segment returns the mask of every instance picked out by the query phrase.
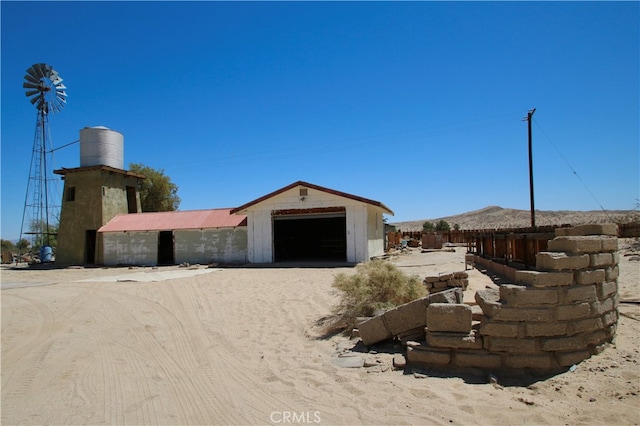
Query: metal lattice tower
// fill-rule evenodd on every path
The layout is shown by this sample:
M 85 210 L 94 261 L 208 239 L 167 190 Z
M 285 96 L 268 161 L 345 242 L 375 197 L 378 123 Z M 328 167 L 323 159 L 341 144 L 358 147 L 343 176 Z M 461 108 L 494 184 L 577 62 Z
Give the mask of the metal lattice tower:
M 37 110 L 36 127 L 22 221 L 20 235 L 21 240 L 28 234 L 31 238 L 31 246 L 50 246 L 51 238 L 55 233 L 51 226 L 57 225 L 59 218 L 60 200 L 59 194 L 54 194 L 57 189 L 56 182 L 48 167 L 48 159 L 52 157 L 52 150 L 48 118 L 49 112 L 60 112 L 66 102 L 67 95 L 62 80 L 56 71 L 49 65 L 40 63 L 32 66 L 28 69 L 23 86 L 26 90 L 26 95 Z

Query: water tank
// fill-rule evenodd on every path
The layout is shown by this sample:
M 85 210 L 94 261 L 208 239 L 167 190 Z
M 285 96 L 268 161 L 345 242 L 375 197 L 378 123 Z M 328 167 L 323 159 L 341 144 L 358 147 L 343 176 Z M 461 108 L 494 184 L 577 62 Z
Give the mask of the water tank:
M 95 127 L 86 127 L 80 130 L 80 167 L 103 165 L 120 169 L 124 169 L 124 152 L 123 148 L 124 138 L 122 134 L 118 132 L 101 126 Z

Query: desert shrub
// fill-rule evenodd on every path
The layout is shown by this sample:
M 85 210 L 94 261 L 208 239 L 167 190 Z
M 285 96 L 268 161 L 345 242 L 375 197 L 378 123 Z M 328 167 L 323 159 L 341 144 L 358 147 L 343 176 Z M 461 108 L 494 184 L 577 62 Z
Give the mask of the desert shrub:
M 371 316 L 394 307 L 411 301 L 426 295 L 426 289 L 418 276 L 407 276 L 394 265 L 384 260 L 374 260 L 357 265 L 355 274 L 339 273 L 334 280 L 333 287 L 339 291 L 341 298 L 339 304 L 333 309 L 336 316 L 336 323 L 348 329 L 353 329 L 356 317 L 363 316 Z

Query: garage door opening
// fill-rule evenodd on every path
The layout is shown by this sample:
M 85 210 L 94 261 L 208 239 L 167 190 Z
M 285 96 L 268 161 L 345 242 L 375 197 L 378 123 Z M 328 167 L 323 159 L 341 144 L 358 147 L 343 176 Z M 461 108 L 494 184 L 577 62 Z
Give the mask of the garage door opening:
M 338 261 L 343 262 L 347 260 L 346 249 L 346 219 L 344 215 L 319 215 L 310 217 L 300 216 L 276 216 L 273 221 L 275 262 L 292 261 L 315 261 Z

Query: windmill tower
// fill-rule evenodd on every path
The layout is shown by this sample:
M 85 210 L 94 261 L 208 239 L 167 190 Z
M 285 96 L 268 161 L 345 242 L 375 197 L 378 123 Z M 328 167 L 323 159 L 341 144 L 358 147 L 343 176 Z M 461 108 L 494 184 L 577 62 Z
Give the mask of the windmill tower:
M 66 103 L 66 87 L 62 84 L 63 80 L 51 66 L 43 63 L 33 64 L 28 70 L 22 87 L 26 89 L 26 95 L 37 110 L 36 127 L 28 182 L 21 226 L 20 239 L 24 236 L 30 236 L 32 246 L 40 246 L 40 258 L 42 262 L 48 262 L 52 260 L 51 237 L 55 235 L 51 227 L 57 223 L 57 219 L 59 207 L 52 204 L 55 199 L 53 195 L 54 183 L 53 177 L 48 169 L 47 158 L 51 156 L 52 150 L 48 118 L 50 113 L 60 112 Z

